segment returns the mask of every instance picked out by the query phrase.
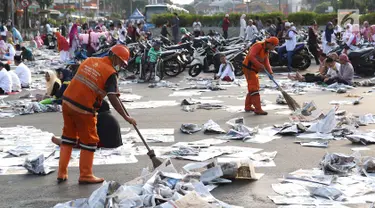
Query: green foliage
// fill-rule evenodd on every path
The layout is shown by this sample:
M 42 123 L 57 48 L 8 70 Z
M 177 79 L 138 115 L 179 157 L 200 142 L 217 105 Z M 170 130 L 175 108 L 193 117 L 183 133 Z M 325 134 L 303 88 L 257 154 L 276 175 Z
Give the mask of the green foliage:
M 360 23 L 363 23 L 365 21 L 369 21 L 367 22 L 374 23 L 375 21 L 375 13 L 367 13 L 369 14 L 361 15 L 360 18 Z
M 52 5 L 54 1 L 55 0 L 35 0 L 39 5 L 41 9 L 46 9 Z
M 113 19 L 121 19 L 121 15 L 117 13 L 111 13 L 110 18 Z
M 325 25 L 329 22 L 332 22 L 333 20 L 333 19 L 337 18 L 337 13 L 327 13 L 323 14 L 317 14 L 316 19 L 315 19 L 319 25 Z
M 197 19 L 205 26 L 219 26 L 220 23 L 224 17 L 224 14 L 216 14 L 211 16 L 194 14 L 181 14 L 179 15 L 180 19 L 180 26 L 183 27 L 187 27 L 192 26 L 193 22 Z M 166 23 L 166 21 L 171 21 L 173 17 L 173 14 L 168 13 L 155 15 L 152 18 L 152 23 L 159 27 Z M 252 14 L 248 14 L 246 18 L 247 19 L 254 19 L 257 15 L 264 22 L 269 19 L 273 20 L 274 22 L 277 17 L 282 17 L 284 16 L 280 13 L 276 12 L 277 13 L 272 13 L 256 14 L 258 15 Z M 232 26 L 239 26 L 239 22 L 240 16 L 243 14 L 239 13 L 231 13 L 229 18 Z
M 48 18 L 47 21 L 51 26 L 57 26 L 57 20 L 50 18 Z
M 310 25 L 315 18 L 316 18 L 317 14 L 313 12 L 295 12 L 297 13 L 292 13 L 288 15 L 288 20 L 289 22 L 293 22 L 296 25 Z
M 87 17 L 91 17 L 91 18 L 95 17 L 95 13 L 94 12 L 90 12 L 86 14 Z
M 314 11 L 315 13 L 319 13 L 321 14 L 326 13 L 326 11 L 331 4 L 330 2 L 323 2 L 319 4 L 318 4 L 315 9 Z

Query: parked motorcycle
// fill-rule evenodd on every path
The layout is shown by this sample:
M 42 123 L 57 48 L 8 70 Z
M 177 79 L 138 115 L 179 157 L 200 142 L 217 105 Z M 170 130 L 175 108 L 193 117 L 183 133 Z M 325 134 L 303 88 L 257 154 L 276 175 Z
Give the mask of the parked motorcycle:
M 358 74 L 362 74 L 366 76 L 370 76 L 374 75 L 375 69 L 375 58 L 374 60 L 375 55 L 375 51 L 374 47 L 367 47 L 369 48 L 364 48 L 359 50 L 353 51 L 348 55 L 355 72 Z
M 292 63 L 292 67 L 298 70 L 306 70 L 311 64 L 311 59 L 313 56 L 309 51 L 309 50 L 306 43 L 297 43 L 296 48 L 295 46 L 294 53 Z M 269 58 L 271 66 L 287 66 L 288 62 L 286 49 L 282 51 L 286 51 L 282 54 L 282 58 L 280 61 L 280 57 L 278 53 L 278 52 L 280 47 L 286 47 L 286 46 L 275 47 L 275 50 L 270 52 Z

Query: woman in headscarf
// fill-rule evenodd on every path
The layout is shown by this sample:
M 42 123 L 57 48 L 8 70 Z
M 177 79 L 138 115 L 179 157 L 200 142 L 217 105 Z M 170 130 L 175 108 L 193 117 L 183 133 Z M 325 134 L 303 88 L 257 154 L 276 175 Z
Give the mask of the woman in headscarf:
M 69 43 L 70 57 L 74 57 L 74 53 L 78 47 L 79 45 L 78 29 L 78 25 L 76 24 L 74 24 L 71 29 L 69 35 Z
M 352 34 L 352 26 L 353 28 L 352 24 L 348 23 L 347 25 L 346 23 L 345 31 L 342 37 L 343 42 L 346 43 L 349 39 Z
M 37 44 L 37 48 L 39 48 L 43 46 L 43 41 L 40 35 L 39 31 L 37 31 L 37 33 L 34 39 L 35 40 Z
M 315 20 L 310 28 L 309 26 L 308 33 L 308 46 L 310 51 L 313 55 L 315 59 L 316 63 L 316 65 L 320 65 L 320 62 L 318 52 L 319 48 L 318 39 L 318 26 Z
M 242 15 L 240 18 L 240 32 L 239 36 L 242 38 L 246 37 L 245 36 L 245 33 L 247 25 L 245 18 L 246 16 L 247 15 L 243 14 Z
M 373 25 L 370 27 L 370 31 L 369 34 L 370 32 L 369 37 L 369 42 L 374 42 L 375 40 L 375 25 Z
M 21 44 L 23 41 L 23 39 L 20 32 L 14 27 L 13 26 L 12 30 L 14 42 L 17 44 Z
M 370 26 L 368 21 L 364 21 L 363 26 L 363 28 L 361 30 L 361 34 L 363 37 L 365 41 L 369 41 L 370 39 Z
M 60 88 L 61 84 L 61 82 L 57 77 L 56 73 L 55 72 L 51 70 L 47 70 L 46 74 L 45 72 L 46 88 L 46 97 L 54 97 L 57 93 Z
M 347 47 L 344 52 L 345 53 L 347 53 L 347 49 L 349 49 L 353 50 L 357 49 L 357 45 L 359 42 L 361 38 L 359 25 L 358 24 L 354 24 L 352 27 L 351 33 L 346 42 L 345 43 Z
M 326 26 L 326 28 L 322 35 L 322 45 L 323 53 L 326 54 L 327 54 L 333 50 L 336 46 L 336 37 L 334 33 L 334 28 L 332 22 L 328 22 Z
M 341 65 L 340 68 L 339 73 L 337 78 L 337 82 L 342 83 L 348 85 L 352 85 L 353 83 L 354 73 L 354 69 L 347 55 L 345 54 L 341 54 L 339 57 L 339 61 Z
M 57 38 L 58 50 L 60 54 L 60 59 L 63 63 L 64 62 L 69 60 L 69 44 L 65 37 L 64 37 L 59 33 L 61 32 L 56 32 L 55 34 Z
M 57 77 L 55 72 L 51 70 L 47 70 L 45 74 L 46 86 L 46 93 L 45 95 L 37 96 L 37 99 L 40 100 L 40 103 L 45 105 L 48 104 L 52 104 L 52 103 L 55 98 L 55 97 L 61 86 L 61 82 Z
M 14 59 L 15 54 L 16 56 L 16 51 L 13 45 L 9 43 L 6 44 L 7 49 L 7 53 L 5 54 L 4 59 L 8 60 L 9 61 L 13 61 Z
M 62 103 L 62 98 L 63 94 L 67 88 L 70 83 L 70 82 L 72 78 L 72 72 L 68 69 L 60 68 L 56 70 L 56 71 L 61 82 L 61 86 L 57 93 L 55 95 L 55 100 L 52 102 L 61 105 Z

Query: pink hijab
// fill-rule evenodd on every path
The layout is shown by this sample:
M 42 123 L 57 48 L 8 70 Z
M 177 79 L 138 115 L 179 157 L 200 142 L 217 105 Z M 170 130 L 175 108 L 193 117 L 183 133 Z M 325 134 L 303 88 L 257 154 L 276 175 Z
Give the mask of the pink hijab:
M 350 61 L 347 55 L 343 53 L 344 54 L 340 54 L 339 59 L 339 60 L 344 61 L 347 63 L 350 62 Z
M 69 46 L 72 47 L 72 42 L 73 44 L 74 37 L 78 35 L 78 25 L 76 24 L 74 24 L 71 29 L 70 33 L 69 34 Z

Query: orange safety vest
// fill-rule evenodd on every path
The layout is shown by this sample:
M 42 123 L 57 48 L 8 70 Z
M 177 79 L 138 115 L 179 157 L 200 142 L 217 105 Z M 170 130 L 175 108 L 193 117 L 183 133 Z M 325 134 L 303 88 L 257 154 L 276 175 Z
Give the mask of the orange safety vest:
M 95 113 L 100 106 L 103 99 L 107 94 L 105 90 L 105 85 L 108 78 L 116 72 L 112 65 L 110 60 L 107 56 L 103 58 L 89 58 L 84 61 L 79 67 L 76 74 L 69 85 L 65 91 L 63 95 L 63 100 L 68 102 L 67 104 L 78 111 L 85 113 Z
M 265 64 L 266 59 L 270 58 L 269 57 L 269 52 L 265 50 L 265 45 L 264 47 L 265 42 L 263 41 L 259 42 L 256 42 L 255 44 L 251 46 L 247 55 L 243 62 L 243 67 L 247 68 L 248 69 L 253 70 L 257 73 L 263 68 L 259 65 L 264 64 Z M 260 50 L 255 53 L 254 52 L 256 51 L 251 50 L 253 49 Z

